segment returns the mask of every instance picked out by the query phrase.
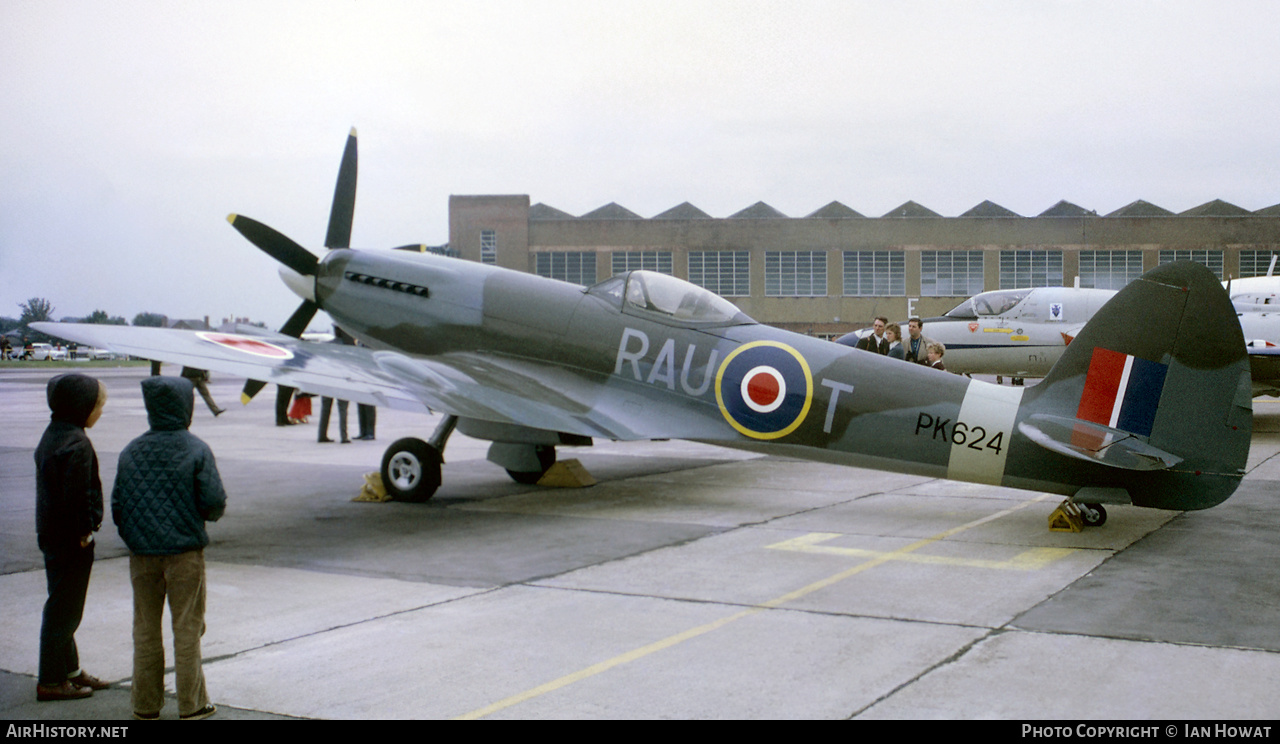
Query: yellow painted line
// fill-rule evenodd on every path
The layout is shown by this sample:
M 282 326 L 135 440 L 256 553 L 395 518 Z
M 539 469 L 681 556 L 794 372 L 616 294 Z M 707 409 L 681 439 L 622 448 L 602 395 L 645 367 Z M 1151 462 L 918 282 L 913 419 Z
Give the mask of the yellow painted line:
M 668 637 L 598 663 L 483 707 L 456 717 L 455 720 L 473 720 L 481 718 L 560 689 L 718 629 L 736 621 L 785 604 L 826 588 L 869 569 L 883 564 L 931 544 L 976 527 L 996 520 L 1054 496 L 1045 494 L 1036 498 L 915 542 L 896 550 L 881 554 L 862 563 L 796 590 L 722 618 Z
M 984 328 L 983 331 L 985 333 L 999 333 L 1010 334 L 1014 333 L 1014 329 L 1010 328 Z
M 1039 570 L 1050 563 L 1077 551 L 1069 548 L 1033 548 L 1005 560 L 995 560 L 916 554 L 900 554 L 896 551 L 878 551 L 856 548 L 845 548 L 820 544 L 844 535 L 840 533 L 812 533 L 765 547 L 771 549 L 859 558 L 872 558 L 883 557 L 892 560 L 922 564 L 1024 571 Z

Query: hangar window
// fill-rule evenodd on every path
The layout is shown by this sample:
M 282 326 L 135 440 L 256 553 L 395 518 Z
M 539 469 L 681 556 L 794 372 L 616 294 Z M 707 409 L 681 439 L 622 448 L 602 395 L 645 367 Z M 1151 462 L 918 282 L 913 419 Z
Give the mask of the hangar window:
M 1063 286 L 1063 252 L 1059 250 L 1002 250 L 1000 254 L 1000 289 L 1014 288 L 1059 287 Z
M 979 293 L 983 290 L 983 251 L 921 251 L 921 296 L 967 296 Z
M 1223 269 L 1224 257 L 1222 250 L 1208 249 L 1163 249 L 1158 252 L 1158 261 L 1160 265 L 1182 260 L 1188 260 L 1198 262 L 1205 266 L 1215 273 L 1220 281 L 1223 277 L 1224 273 Z
M 889 251 L 843 251 L 843 296 L 905 296 L 905 253 L 901 251 Z
M 775 297 L 822 297 L 827 295 L 826 251 L 765 251 L 765 295 Z
M 671 251 L 613 251 L 611 258 L 611 266 L 613 275 L 633 270 L 642 270 L 653 271 L 673 276 L 673 255 Z
M 750 296 L 750 270 L 749 251 L 695 251 L 689 253 L 689 280 L 696 285 L 702 287 L 722 296 Z
M 481 259 L 483 264 L 496 264 L 497 242 L 496 235 L 496 231 L 491 229 L 483 229 L 481 232 Z
M 1142 250 L 1118 250 L 1114 251 L 1092 250 L 1081 250 L 1079 256 L 1080 269 L 1079 276 L 1081 288 L 1120 289 L 1142 274 Z
M 535 273 L 541 276 L 587 286 L 596 283 L 596 252 L 543 252 L 535 254 Z
M 1271 263 L 1274 257 L 1280 256 L 1280 253 L 1269 250 L 1241 250 L 1239 255 L 1240 273 L 1241 278 L 1261 276 L 1267 276 L 1271 268 Z

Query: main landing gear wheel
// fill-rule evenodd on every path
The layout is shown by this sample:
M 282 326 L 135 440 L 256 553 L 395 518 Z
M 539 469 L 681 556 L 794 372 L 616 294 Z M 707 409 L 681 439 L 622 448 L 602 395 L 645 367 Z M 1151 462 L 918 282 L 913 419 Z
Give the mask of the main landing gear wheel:
M 1081 507 L 1081 515 L 1086 526 L 1093 527 L 1098 527 L 1104 525 L 1107 519 L 1107 513 L 1104 507 L 1100 504 L 1083 504 Z
M 442 483 L 441 469 L 442 457 L 437 449 L 425 441 L 415 438 L 403 438 L 395 442 L 385 451 L 381 466 L 381 475 L 384 488 L 396 501 L 423 502 L 432 497 Z
M 509 476 L 517 483 L 528 485 L 536 484 L 542 477 L 556 462 L 556 451 L 554 446 L 536 445 L 533 450 L 541 470 L 533 471 L 517 471 L 510 469 L 505 469 Z

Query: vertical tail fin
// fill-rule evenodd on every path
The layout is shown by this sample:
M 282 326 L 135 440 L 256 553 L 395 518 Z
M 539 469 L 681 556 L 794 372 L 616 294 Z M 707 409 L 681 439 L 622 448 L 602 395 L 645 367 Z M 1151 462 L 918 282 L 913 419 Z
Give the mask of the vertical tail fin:
M 1087 462 L 1080 479 L 1095 487 L 1124 488 L 1136 505 L 1175 509 L 1208 508 L 1228 498 L 1239 483 L 1250 446 L 1252 417 L 1249 365 L 1241 328 L 1228 296 L 1212 272 L 1196 262 L 1178 262 L 1157 267 L 1128 285 L 1094 315 L 1041 384 L 1028 390 L 1023 403 L 1024 430 L 1037 444 Z

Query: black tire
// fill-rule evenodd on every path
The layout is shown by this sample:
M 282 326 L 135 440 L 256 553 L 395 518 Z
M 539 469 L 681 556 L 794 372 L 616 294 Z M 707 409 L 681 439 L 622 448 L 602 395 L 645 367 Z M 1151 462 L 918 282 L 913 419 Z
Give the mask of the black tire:
M 384 488 L 394 500 L 417 503 L 424 502 L 432 497 L 442 483 L 441 470 L 442 458 L 437 450 L 425 441 L 414 438 L 403 438 L 395 442 L 385 451 L 381 465 L 381 475 Z
M 556 451 L 554 446 L 536 445 L 535 452 L 542 470 L 528 472 L 507 470 L 508 475 L 517 483 L 528 485 L 536 484 L 556 462 Z
M 1107 517 L 1107 513 L 1104 507 L 1100 504 L 1085 504 L 1082 510 L 1082 515 L 1084 519 L 1084 524 L 1089 527 L 1099 527 L 1106 523 Z

